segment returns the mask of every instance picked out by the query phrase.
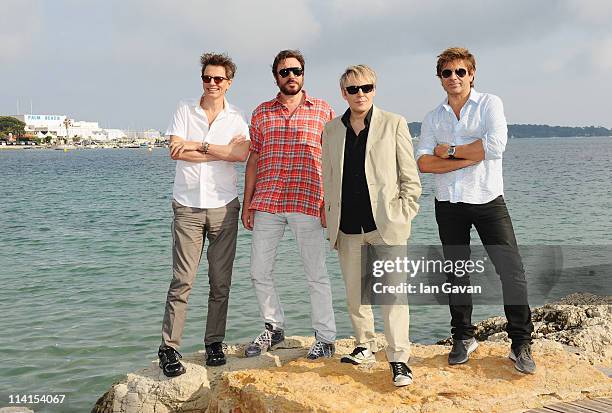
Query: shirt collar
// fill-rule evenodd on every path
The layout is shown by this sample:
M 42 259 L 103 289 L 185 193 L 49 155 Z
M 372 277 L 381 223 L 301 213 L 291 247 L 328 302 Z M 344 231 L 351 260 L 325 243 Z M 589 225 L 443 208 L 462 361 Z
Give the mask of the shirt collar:
M 225 114 L 233 113 L 237 113 L 236 109 L 233 105 L 229 104 L 228 100 L 224 97 L 224 107 L 221 113 L 227 113 Z M 200 105 L 200 103 L 202 96 L 198 99 L 197 98 L 193 104 L 193 105 L 197 113 L 198 112 L 203 113 L 203 109 Z
M 466 103 L 471 101 L 472 102 L 476 104 L 478 104 L 478 103 L 480 99 L 481 93 L 476 91 L 474 88 L 471 88 L 470 94 Z M 452 111 L 452 109 L 448 103 L 448 97 L 447 97 L 441 102 L 440 107 L 448 111 Z
M 342 123 L 348 128 L 350 121 L 350 116 L 351 112 L 349 107 L 341 118 Z M 364 117 L 364 122 L 365 128 L 368 128 L 370 124 L 372 116 L 374 105 L 372 105 L 372 106 L 366 115 L 365 119 Z
M 472 88 L 468 100 L 470 100 L 474 102 L 474 103 L 478 103 L 480 99 L 481 93 L 477 92 L 474 88 Z

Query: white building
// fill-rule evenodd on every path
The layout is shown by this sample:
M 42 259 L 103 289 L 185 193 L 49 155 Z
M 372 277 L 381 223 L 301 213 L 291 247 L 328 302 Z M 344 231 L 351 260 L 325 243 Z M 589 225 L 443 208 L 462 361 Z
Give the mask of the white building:
M 158 130 L 152 129 L 144 131 L 127 131 L 127 138 L 133 142 L 144 143 L 153 143 L 161 138 L 161 134 Z
M 115 140 L 121 140 L 126 138 L 127 137 L 126 133 L 122 130 L 118 129 L 103 129 L 104 137 L 104 138 L 98 140 L 104 140 L 108 141 Z
M 71 139 L 77 137 L 83 140 L 95 140 L 102 136 L 103 136 L 103 129 L 100 128 L 98 122 L 80 121 L 76 121 L 70 118 L 71 124 L 68 128 L 68 132 Z
M 68 118 L 64 115 L 31 115 L 11 115 L 12 117 L 22 121 L 26 124 L 25 131 L 33 134 L 42 139 L 48 136 L 55 138 L 66 139 L 67 135 L 71 140 L 75 138 L 83 140 L 105 141 L 125 138 L 126 134 L 122 130 L 116 129 L 106 129 L 100 128 L 98 122 L 78 121 Z M 68 124 L 65 123 L 68 119 Z
M 57 137 L 66 138 L 66 129 L 64 125 L 66 118 L 64 115 L 11 115 L 11 117 L 15 118 L 25 123 L 25 132 L 36 134 L 40 139 L 50 135 Z

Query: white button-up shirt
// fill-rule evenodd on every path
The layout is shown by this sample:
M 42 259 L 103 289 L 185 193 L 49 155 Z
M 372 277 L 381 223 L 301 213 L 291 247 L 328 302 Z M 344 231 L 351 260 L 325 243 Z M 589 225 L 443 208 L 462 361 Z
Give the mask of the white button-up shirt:
M 501 99 L 495 95 L 484 93 L 480 93 L 472 89 L 469 98 L 460 111 L 460 120 L 457 119 L 447 100 L 426 115 L 421 127 L 421 134 L 416 155 L 417 159 L 424 154 L 434 155 L 434 147 L 438 144 L 460 145 L 472 143 L 478 139 L 482 140 L 486 159 L 474 165 L 446 173 L 435 174 L 436 192 L 436 199 L 440 201 L 460 202 L 474 204 L 483 204 L 491 201 L 503 193 L 502 157 L 507 141 L 507 126 Z
M 226 205 L 238 196 L 237 191 L 237 173 L 234 163 L 222 160 L 196 163 L 178 160 L 176 166 L 176 171 L 173 190 L 174 199 L 179 203 L 185 206 L 201 208 L 218 208 Z M 201 107 L 199 99 L 180 101 L 172 122 L 166 132 L 167 136 L 174 135 L 189 141 L 206 142 L 219 145 L 227 145 L 235 135 L 245 135 L 249 140 L 249 129 L 245 117 L 239 109 L 225 101 L 223 110 L 210 126 L 204 111 Z

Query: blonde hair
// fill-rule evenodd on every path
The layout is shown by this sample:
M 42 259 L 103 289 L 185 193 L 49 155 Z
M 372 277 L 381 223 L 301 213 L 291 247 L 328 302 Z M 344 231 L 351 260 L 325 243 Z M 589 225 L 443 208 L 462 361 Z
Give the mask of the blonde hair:
M 340 78 L 340 86 L 343 90 L 349 79 L 350 78 L 361 78 L 365 80 L 370 82 L 375 85 L 377 79 L 375 71 L 367 65 L 354 65 L 346 68 L 346 69 Z

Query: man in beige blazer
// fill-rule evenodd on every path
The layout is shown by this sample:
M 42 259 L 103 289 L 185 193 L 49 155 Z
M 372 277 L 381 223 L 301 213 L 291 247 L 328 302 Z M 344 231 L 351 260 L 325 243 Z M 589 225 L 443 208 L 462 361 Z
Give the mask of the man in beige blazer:
M 373 315 L 371 306 L 362 304 L 361 295 L 362 276 L 361 261 L 362 245 L 405 245 L 410 234 L 411 222 L 419 210 L 417 201 L 421 193 L 421 187 L 407 123 L 403 116 L 383 111 L 372 104 L 376 91 L 376 73 L 366 65 L 349 66 L 340 79 L 341 92 L 349 107 L 343 116 L 335 118 L 326 124 L 322 135 L 323 149 L 323 169 L 325 213 L 331 247 L 337 249 L 347 294 L 348 310 L 356 337 L 356 347 L 352 353 L 342 358 L 341 361 L 356 364 L 375 361 L 374 354 L 377 350 Z M 410 352 L 408 304 L 381 305 L 388 345 L 386 352 L 396 387 L 412 383 L 412 373 L 407 364 Z

